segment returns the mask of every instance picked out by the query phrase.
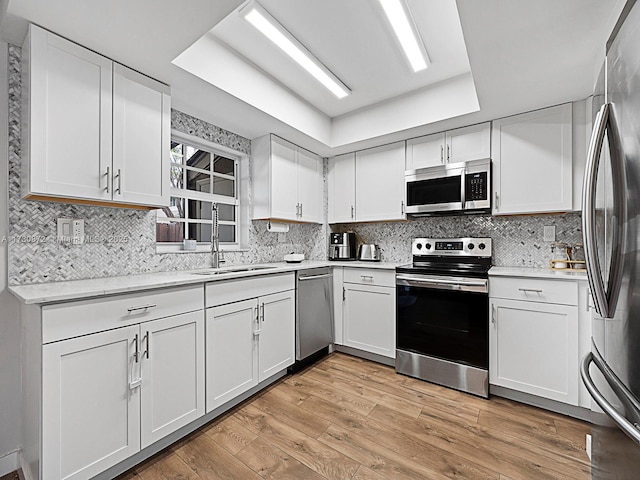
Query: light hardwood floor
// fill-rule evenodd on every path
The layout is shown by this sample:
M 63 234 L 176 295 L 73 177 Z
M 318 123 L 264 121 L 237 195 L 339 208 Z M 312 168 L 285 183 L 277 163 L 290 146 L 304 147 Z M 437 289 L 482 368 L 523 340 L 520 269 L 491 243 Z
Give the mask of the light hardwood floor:
M 119 478 L 125 480 L 292 479 L 368 480 L 397 479 L 493 479 L 497 480 L 538 479 L 590 479 L 590 467 L 585 451 L 585 434 L 590 432 L 589 424 L 497 397 L 486 400 L 397 374 L 392 368 L 342 354 L 333 354 L 304 371 L 287 377 Z

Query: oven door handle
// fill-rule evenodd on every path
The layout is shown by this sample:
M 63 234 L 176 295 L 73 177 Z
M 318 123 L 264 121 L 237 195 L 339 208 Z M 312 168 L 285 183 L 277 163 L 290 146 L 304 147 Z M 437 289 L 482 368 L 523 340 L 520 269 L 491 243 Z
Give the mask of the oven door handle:
M 425 279 L 412 276 L 398 275 L 396 277 L 396 285 L 445 290 L 464 291 L 479 292 L 484 293 L 488 292 L 488 284 L 487 280 L 479 280 L 475 281 L 471 280 L 457 280 L 435 279 Z

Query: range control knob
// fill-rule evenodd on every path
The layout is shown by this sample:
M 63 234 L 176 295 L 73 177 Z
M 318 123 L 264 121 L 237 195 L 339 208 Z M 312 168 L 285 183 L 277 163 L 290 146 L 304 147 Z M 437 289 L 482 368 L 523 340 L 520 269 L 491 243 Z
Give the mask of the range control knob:
M 476 246 L 472 243 L 469 243 L 467 247 L 468 247 L 469 250 L 473 250 L 475 247 Z
M 417 243 L 416 246 L 417 249 L 420 250 L 422 249 L 422 245 L 421 243 Z
M 484 250 L 486 247 L 487 246 L 483 243 L 480 243 L 478 247 L 479 247 L 480 250 Z
M 431 250 L 431 246 L 432 247 L 430 243 L 427 243 L 425 246 L 425 247 L 427 250 Z

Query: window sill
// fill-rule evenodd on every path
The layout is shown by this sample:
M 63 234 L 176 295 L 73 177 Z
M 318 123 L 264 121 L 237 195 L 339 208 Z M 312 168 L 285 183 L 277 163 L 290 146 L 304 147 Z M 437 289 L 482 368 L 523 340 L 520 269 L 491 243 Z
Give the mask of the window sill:
M 211 246 L 205 244 L 201 245 L 197 245 L 196 250 L 184 250 L 181 244 L 170 244 L 168 245 L 156 243 L 156 254 L 178 254 L 201 253 L 211 253 Z M 250 249 L 239 246 L 230 246 L 228 247 L 221 247 L 221 252 L 225 253 L 246 252 Z

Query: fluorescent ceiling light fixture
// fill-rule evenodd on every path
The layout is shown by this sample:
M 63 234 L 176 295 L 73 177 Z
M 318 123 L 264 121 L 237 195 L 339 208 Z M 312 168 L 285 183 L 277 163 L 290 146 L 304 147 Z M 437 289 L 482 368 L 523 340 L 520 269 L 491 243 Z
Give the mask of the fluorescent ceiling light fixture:
M 402 0 L 379 0 L 382 7 L 405 54 L 414 72 L 417 72 L 426 69 L 429 63 L 429 58 L 415 26 Z
M 336 96 L 341 99 L 349 95 L 350 90 L 317 59 L 278 22 L 261 7 L 256 3 L 252 3 L 240 12 L 246 20 L 269 39 Z

